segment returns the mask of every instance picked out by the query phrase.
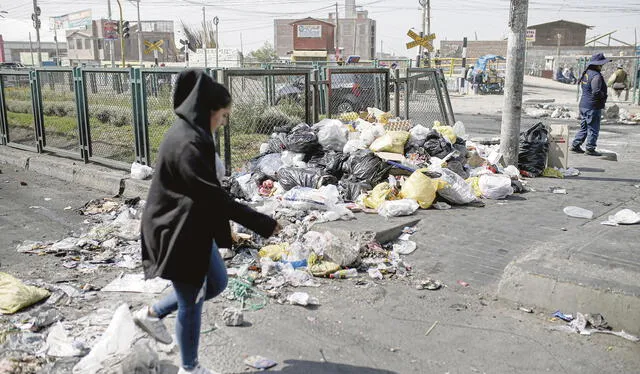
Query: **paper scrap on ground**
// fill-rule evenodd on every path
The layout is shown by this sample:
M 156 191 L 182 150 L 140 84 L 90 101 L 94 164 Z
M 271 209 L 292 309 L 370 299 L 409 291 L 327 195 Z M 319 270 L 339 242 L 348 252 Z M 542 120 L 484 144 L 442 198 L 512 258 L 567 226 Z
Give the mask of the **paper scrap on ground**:
M 158 294 L 163 292 L 166 288 L 170 286 L 170 282 L 160 278 L 156 278 L 149 280 L 144 280 L 144 274 L 127 274 L 115 279 L 101 290 L 104 292 L 121 292 L 144 293 L 149 293 Z
M 593 217 L 593 212 L 589 210 L 578 207 L 572 206 L 568 206 L 563 209 L 563 210 L 566 215 L 572 217 L 577 218 L 592 219 Z

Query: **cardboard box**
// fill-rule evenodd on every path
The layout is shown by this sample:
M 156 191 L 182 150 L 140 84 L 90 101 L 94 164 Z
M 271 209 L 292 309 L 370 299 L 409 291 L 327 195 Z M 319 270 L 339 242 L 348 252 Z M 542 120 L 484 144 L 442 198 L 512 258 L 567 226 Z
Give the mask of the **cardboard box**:
M 550 125 L 549 140 L 549 149 L 547 161 L 547 167 L 554 167 L 568 169 L 569 142 L 570 143 L 568 125 Z

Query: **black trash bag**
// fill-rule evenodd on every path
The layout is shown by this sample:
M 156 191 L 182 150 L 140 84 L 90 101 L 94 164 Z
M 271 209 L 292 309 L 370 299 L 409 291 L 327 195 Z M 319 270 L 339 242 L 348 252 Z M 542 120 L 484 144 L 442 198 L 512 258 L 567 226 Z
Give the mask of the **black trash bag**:
M 450 170 L 454 172 L 464 179 L 468 179 L 470 175 L 468 171 L 466 171 L 464 167 L 465 161 L 460 159 L 461 158 L 457 158 L 455 159 L 451 159 L 447 161 L 447 165 L 446 167 Z
M 468 150 L 466 144 L 466 140 L 465 140 L 461 138 L 457 138 L 456 142 L 453 145 L 453 149 L 459 152 L 460 155 L 459 158 L 461 162 L 466 163 L 463 161 L 465 161 L 468 155 Z
M 286 149 L 297 153 L 303 153 L 307 155 L 316 154 L 323 149 L 318 141 L 317 135 L 307 124 L 299 124 L 292 129 L 289 135 L 287 135 L 286 142 Z
M 452 152 L 453 148 L 451 144 L 444 139 L 437 131 L 433 130 L 429 132 L 429 133 L 423 147 L 426 151 L 431 157 L 436 157 L 442 159 Z
M 288 123 L 286 124 L 282 124 L 274 127 L 274 133 L 282 133 L 286 134 L 290 133 L 295 126 L 294 124 Z
M 318 155 L 314 156 L 308 161 L 308 165 L 321 169 L 322 169 L 324 174 L 332 175 L 338 179 L 341 179 L 344 173 L 342 169 L 344 163 L 350 156 L 341 152 L 329 151 L 320 156 Z
M 350 155 L 349 159 L 343 163 L 343 172 L 346 174 L 344 179 L 353 182 L 359 182 L 366 181 L 374 185 L 386 180 L 392 167 L 372 152 L 368 150 L 358 150 Z
M 368 192 L 374 188 L 367 182 L 350 182 L 346 180 L 338 182 L 338 189 L 342 198 L 346 202 L 355 202 L 355 201 L 361 193 Z
M 255 173 L 259 172 L 266 175 L 269 179 L 276 180 L 276 174 L 278 170 L 283 166 L 280 153 L 272 153 L 259 156 L 253 159 L 249 163 L 251 172 Z
M 278 181 L 283 188 L 287 191 L 297 186 L 315 188 L 319 187 L 319 182 L 321 175 L 321 170 L 314 168 L 304 168 L 286 167 L 280 169 L 278 172 Z
M 520 134 L 520 147 L 518 161 L 519 170 L 528 172 L 533 178 L 541 175 L 545 168 L 549 147 L 549 133 L 548 128 L 541 122 Z
M 287 149 L 287 135 L 283 133 L 274 133 L 267 143 L 268 145 L 267 151 L 264 153 L 280 153 Z
M 224 182 L 223 183 L 223 188 L 229 192 L 229 194 L 235 198 L 239 199 L 248 200 L 246 195 L 243 190 L 236 178 L 231 177 Z

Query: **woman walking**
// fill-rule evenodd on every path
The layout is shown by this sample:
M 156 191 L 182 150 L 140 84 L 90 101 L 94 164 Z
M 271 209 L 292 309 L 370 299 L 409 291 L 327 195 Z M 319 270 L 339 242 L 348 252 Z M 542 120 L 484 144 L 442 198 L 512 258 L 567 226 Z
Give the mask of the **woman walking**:
M 236 201 L 221 188 L 220 180 L 225 174 L 224 166 L 215 150 L 213 135 L 215 130 L 226 123 L 230 114 L 231 96 L 225 87 L 215 82 L 201 70 L 186 70 L 179 75 L 174 94 L 174 108 L 177 118 L 172 127 L 168 130 L 160 147 L 156 167 L 142 219 L 142 262 L 146 279 L 160 277 L 172 281 L 173 292 L 152 306 L 143 308 L 134 313 L 136 323 L 157 340 L 168 344 L 173 340 L 161 319 L 177 310 L 176 337 L 181 353 L 182 364 L 179 373 L 213 373 L 198 364 L 198 350 L 203 302 L 220 294 L 227 286 L 226 268 L 217 248 L 230 248 L 232 244 L 230 219 L 265 237 L 279 233 L 280 227 L 276 221 Z

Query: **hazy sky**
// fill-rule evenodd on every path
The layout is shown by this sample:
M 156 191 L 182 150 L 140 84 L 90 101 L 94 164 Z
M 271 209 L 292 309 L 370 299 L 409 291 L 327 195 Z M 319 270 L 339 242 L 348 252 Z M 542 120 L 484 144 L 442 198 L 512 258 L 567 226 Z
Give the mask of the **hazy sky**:
M 140 0 L 141 20 L 174 20 L 188 23 L 195 24 L 202 20 L 202 4 L 206 4 L 207 19 L 218 16 L 220 20 L 220 45 L 227 48 L 240 48 L 240 32 L 242 36 L 245 52 L 256 49 L 266 41 L 273 43 L 273 20 L 279 18 L 327 17 L 327 13 L 335 10 L 335 1 L 303 0 Z M 595 26 L 587 35 L 591 36 L 618 30 L 614 37 L 634 44 L 635 27 L 640 28 L 640 0 L 529 0 L 529 25 L 563 19 Z M 479 40 L 494 40 L 503 38 L 506 34 L 509 5 L 509 0 L 431 0 L 431 31 L 437 34 L 438 39 L 460 40 L 464 35 L 474 41 L 476 33 Z M 411 28 L 421 29 L 421 11 L 417 0 L 361 0 L 356 3 L 369 11 L 369 16 L 378 22 L 377 50 L 382 40 L 384 52 L 413 56 L 415 52 L 408 52 L 403 45 L 409 40 L 405 33 Z M 8 12 L 4 19 L 0 18 L 0 32 L 6 40 L 28 40 L 28 32 L 35 39 L 35 34 L 30 17 L 33 10 L 31 0 L 0 0 L 0 9 Z M 48 30 L 49 17 L 91 8 L 94 20 L 107 16 L 107 0 L 38 0 L 42 11 L 42 22 L 41 37 L 43 41 L 53 41 L 53 33 Z M 133 1 L 122 0 L 125 19 L 135 20 L 137 11 Z M 111 0 L 115 19 L 118 9 L 116 0 Z M 344 13 L 344 0 L 339 0 L 340 13 Z

